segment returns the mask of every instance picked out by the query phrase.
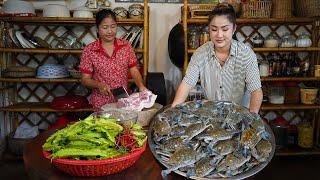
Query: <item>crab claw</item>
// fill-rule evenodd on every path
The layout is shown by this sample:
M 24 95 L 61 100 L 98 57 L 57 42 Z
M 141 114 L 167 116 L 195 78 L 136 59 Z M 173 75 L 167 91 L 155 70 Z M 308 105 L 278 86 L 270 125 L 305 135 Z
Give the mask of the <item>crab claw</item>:
M 189 169 L 186 174 L 187 178 L 191 178 L 190 177 L 195 175 L 195 169 L 193 168 L 191 169 Z
M 168 178 L 168 176 L 167 175 L 171 173 L 171 170 L 169 169 L 165 170 L 163 170 L 161 171 L 161 175 L 164 180 L 167 180 Z
M 264 132 L 260 133 L 260 137 L 265 140 L 271 139 L 270 138 L 270 134 L 266 131 L 262 131 Z
M 196 100 L 195 105 L 196 110 L 197 109 L 201 107 L 202 107 L 203 103 L 202 105 L 202 100 Z

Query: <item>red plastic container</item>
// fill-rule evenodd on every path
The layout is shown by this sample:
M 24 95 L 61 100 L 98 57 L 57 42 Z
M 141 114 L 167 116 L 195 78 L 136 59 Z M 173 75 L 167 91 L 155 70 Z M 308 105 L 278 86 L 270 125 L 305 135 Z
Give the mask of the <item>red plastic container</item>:
M 133 165 L 139 158 L 141 154 L 145 151 L 146 147 L 146 142 L 142 147 L 137 149 L 132 152 L 120 157 L 107 159 L 103 160 L 84 160 L 62 159 L 50 159 L 50 154 L 52 154 L 48 151 L 43 151 L 43 155 L 52 162 L 54 166 L 55 166 L 62 171 L 69 174 L 73 176 L 89 177 L 102 176 L 117 173 Z
M 76 109 L 85 108 L 90 106 L 88 100 L 85 98 L 87 97 L 76 95 L 65 95 L 67 96 L 63 96 L 55 97 L 51 103 L 51 105 L 50 103 L 51 108 L 59 110 L 69 110 Z

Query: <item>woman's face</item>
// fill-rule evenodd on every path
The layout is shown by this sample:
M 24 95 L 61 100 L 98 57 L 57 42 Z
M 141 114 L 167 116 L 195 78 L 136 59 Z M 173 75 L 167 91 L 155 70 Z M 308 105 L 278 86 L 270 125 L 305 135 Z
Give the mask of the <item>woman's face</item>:
M 117 29 L 117 25 L 115 21 L 110 17 L 105 17 L 101 22 L 98 27 L 98 31 L 99 37 L 102 41 L 107 42 L 113 42 L 116 36 Z
M 209 25 L 209 32 L 211 40 L 214 43 L 215 47 L 220 48 L 229 47 L 231 44 L 232 36 L 235 30 L 235 25 L 233 25 L 233 23 L 228 20 L 227 16 L 223 15 L 219 16 L 214 16 Z

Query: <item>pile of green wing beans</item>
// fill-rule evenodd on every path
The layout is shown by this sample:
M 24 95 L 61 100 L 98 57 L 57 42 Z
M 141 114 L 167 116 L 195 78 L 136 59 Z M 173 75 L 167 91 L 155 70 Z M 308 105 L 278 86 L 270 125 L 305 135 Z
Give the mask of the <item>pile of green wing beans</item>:
M 125 129 L 121 125 L 117 123 L 116 119 L 103 117 L 95 117 L 91 115 L 85 119 L 68 126 L 67 127 L 56 132 L 48 138 L 43 146 L 44 150 L 53 152 L 49 158 L 65 158 L 91 160 L 104 159 L 121 156 L 127 153 L 126 151 L 116 146 L 116 142 L 115 137 Z M 141 126 L 137 124 L 133 124 L 130 129 L 134 137 L 137 142 L 137 147 L 141 147 L 146 141 L 147 137 Z

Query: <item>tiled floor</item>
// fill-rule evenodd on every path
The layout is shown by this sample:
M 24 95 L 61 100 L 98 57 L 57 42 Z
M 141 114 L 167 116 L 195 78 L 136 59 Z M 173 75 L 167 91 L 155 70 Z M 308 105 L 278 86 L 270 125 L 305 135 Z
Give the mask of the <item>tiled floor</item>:
M 307 179 L 320 179 L 319 177 L 320 156 L 302 156 L 298 157 L 275 157 L 270 164 L 253 178 L 249 178 L 251 179 L 266 180 L 264 179 L 273 180 L 284 180 L 288 179 L 293 180 L 298 179 L 296 180 Z M 3 180 L 11 179 L 14 180 L 27 179 L 27 174 L 24 169 L 23 161 L 0 161 L 0 179 Z

